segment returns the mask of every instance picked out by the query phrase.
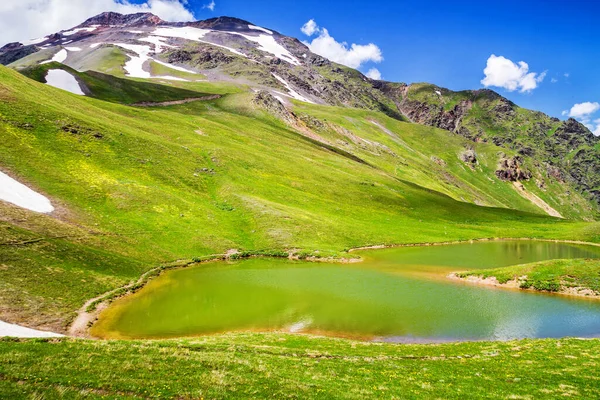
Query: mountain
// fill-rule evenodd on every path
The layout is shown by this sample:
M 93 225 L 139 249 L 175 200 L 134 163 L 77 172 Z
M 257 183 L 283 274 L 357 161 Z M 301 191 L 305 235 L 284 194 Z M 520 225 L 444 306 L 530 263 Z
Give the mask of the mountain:
M 481 90 L 455 92 L 429 84 L 405 84 L 371 80 L 357 71 L 335 63 L 311 52 L 307 46 L 295 39 L 237 18 L 223 17 L 187 23 L 168 23 L 149 13 L 126 15 L 108 12 L 89 19 L 79 26 L 40 39 L 28 44 L 12 43 L 0 48 L 0 63 L 16 68 L 29 76 L 37 76 L 30 70 L 52 59 L 79 71 L 92 71 L 124 77 L 165 80 L 182 82 L 203 79 L 213 82 L 231 83 L 266 91 L 288 107 L 293 99 L 318 104 L 376 110 L 396 119 L 445 129 L 476 142 L 491 142 L 502 148 L 518 153 L 513 157 L 498 157 L 497 177 L 511 181 L 533 181 L 543 192 L 550 183 L 567 186 L 566 192 L 577 191 L 597 207 L 600 201 L 600 142 L 586 127 L 574 120 L 560 121 L 542 113 L 523 109 L 493 91 Z M 519 175 L 517 169 L 527 171 Z
M 397 97 L 399 110 L 413 122 L 445 129 L 477 142 L 492 142 L 498 146 L 517 151 L 521 159 L 528 158 L 535 162 L 538 170 L 545 170 L 546 177 L 573 184 L 580 191 L 592 197 L 595 202 L 600 202 L 600 138 L 593 135 L 589 129 L 579 122 L 571 118 L 563 122 L 539 112 L 523 109 L 493 91 L 485 90 L 455 92 L 428 84 L 414 84 L 403 88 L 402 94 Z M 538 179 L 537 186 L 544 187 L 545 179 Z
M 273 250 L 318 257 L 340 256 L 345 249 L 367 245 L 436 242 L 502 237 L 521 237 L 599 241 L 598 204 L 590 197 L 597 192 L 597 139 L 574 120 L 563 122 L 520 108 L 490 90 L 453 92 L 431 85 L 373 81 L 355 70 L 334 63 L 312 52 L 296 39 L 239 19 L 224 17 L 189 23 L 167 23 L 149 14 L 122 15 L 106 12 L 75 27 L 29 43 L 3 46 L 1 58 L 12 62 L 0 69 L 0 180 L 0 301 L 0 320 L 66 333 L 77 310 L 90 299 L 131 282 L 154 267 L 238 250 L 250 252 Z

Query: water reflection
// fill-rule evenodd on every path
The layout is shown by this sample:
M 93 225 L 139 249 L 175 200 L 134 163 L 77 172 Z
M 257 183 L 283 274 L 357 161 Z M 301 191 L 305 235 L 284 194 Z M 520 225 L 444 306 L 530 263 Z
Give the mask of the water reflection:
M 600 258 L 600 248 L 545 242 L 488 242 L 447 246 L 392 249 L 362 252 L 365 263 L 351 265 L 315 264 L 276 259 L 254 259 L 230 263 L 216 263 L 167 273 L 136 294 L 116 303 L 103 313 L 92 331 L 98 336 L 142 338 L 172 337 L 242 330 L 274 330 L 328 333 L 333 335 L 403 341 L 431 341 L 501 339 L 536 337 L 592 336 L 600 334 L 600 302 L 457 284 L 444 278 L 448 271 L 497 267 L 557 258 Z

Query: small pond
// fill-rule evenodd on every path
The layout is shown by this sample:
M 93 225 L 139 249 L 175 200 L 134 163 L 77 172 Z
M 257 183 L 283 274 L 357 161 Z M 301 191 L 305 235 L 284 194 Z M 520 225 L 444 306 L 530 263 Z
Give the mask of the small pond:
M 347 337 L 405 342 L 428 342 L 462 340 L 498 340 L 570 336 L 585 337 L 600 336 L 600 301 L 479 286 L 448 280 L 448 274 L 456 271 L 507 266 L 551 259 L 600 258 L 600 247 L 548 242 L 522 241 L 497 241 L 438 246 L 412 247 L 356 252 L 365 262 L 354 264 L 313 263 L 278 259 L 259 258 L 232 262 L 217 262 L 171 271 L 152 281 L 137 293 L 117 301 L 102 313 L 92 332 L 95 336 L 110 338 L 168 338 L 237 331 L 269 331 L 308 332 Z

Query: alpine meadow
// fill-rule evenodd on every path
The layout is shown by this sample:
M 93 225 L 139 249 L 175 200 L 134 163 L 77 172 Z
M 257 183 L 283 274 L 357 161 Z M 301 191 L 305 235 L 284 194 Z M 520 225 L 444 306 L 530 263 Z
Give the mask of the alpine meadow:
M 600 119 L 593 123 L 594 103 L 575 105 L 560 118 L 516 105 L 517 90 L 533 99 L 548 72 L 536 73 L 503 57 L 490 56 L 481 88 L 457 91 L 430 83 L 391 82 L 351 58 L 378 47 L 339 43 L 312 19 L 301 28 L 308 41 L 236 17 L 185 18 L 215 11 L 215 5 L 173 0 L 120 2 L 93 0 L 87 13 L 101 6 L 110 10 L 32 41 L 11 41 L 0 50 L 0 399 L 143 398 L 202 399 L 235 398 L 593 398 L 600 397 L 600 165 Z M 514 68 L 519 77 L 505 84 L 498 81 Z M 5 16 L 17 15 L 10 0 Z M 384 58 L 375 51 L 369 60 L 379 62 Z

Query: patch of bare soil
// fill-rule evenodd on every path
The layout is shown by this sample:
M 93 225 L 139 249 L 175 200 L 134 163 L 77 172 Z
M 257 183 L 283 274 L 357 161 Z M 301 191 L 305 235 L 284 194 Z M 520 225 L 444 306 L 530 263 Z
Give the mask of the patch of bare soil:
M 549 215 L 554 217 L 563 218 L 563 216 L 556 210 L 549 205 L 543 200 L 533 193 L 527 191 L 521 182 L 516 181 L 512 183 L 521 196 L 528 200 L 543 210 Z

